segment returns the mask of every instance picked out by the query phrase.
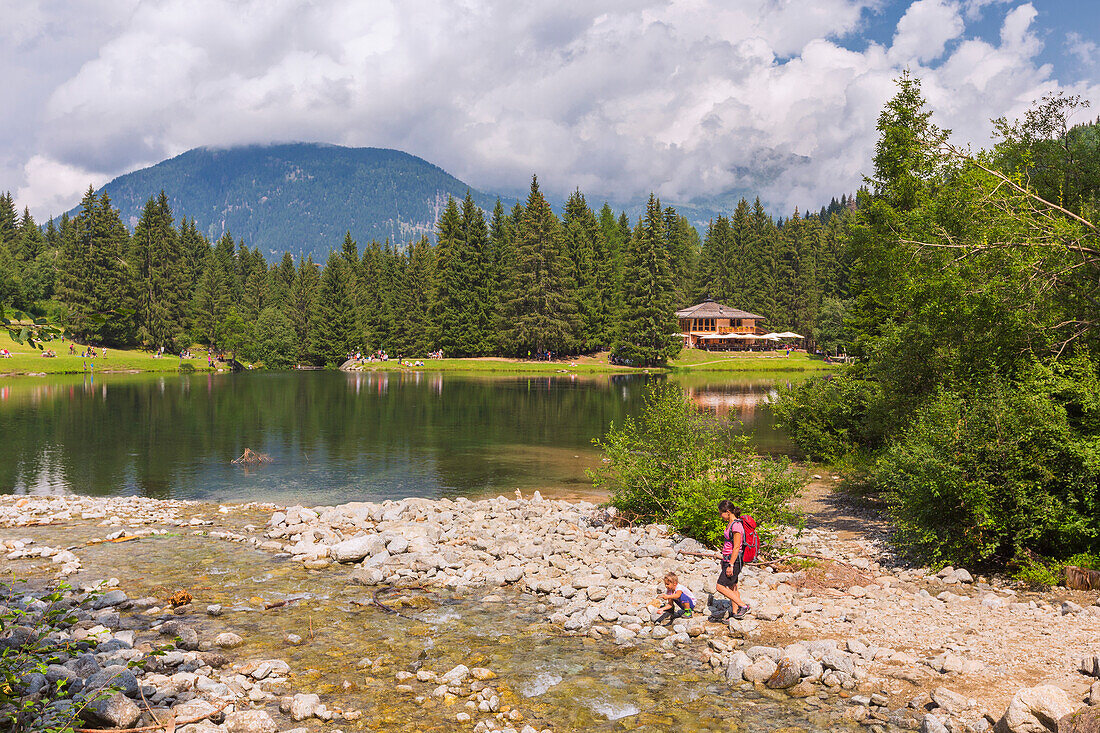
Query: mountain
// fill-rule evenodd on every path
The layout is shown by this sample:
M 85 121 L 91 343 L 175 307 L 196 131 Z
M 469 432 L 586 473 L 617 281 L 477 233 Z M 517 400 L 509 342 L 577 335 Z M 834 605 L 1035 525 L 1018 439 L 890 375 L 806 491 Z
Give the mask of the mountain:
M 354 148 L 321 144 L 294 143 L 221 149 L 197 148 L 155 165 L 116 178 L 102 187 L 132 230 L 148 198 L 165 191 L 176 219 L 194 218 L 202 231 L 214 241 L 227 231 L 251 247 L 257 247 L 272 261 L 288 251 L 297 257 L 311 254 L 323 262 L 329 250 L 339 248 L 346 230 L 362 245 L 372 238 L 402 243 L 434 232 L 435 222 L 449 195 L 462 199 L 469 190 L 478 206 L 491 211 L 497 197 L 476 190 L 427 161 L 401 151 L 376 148 Z M 514 201 L 502 199 L 509 208 Z

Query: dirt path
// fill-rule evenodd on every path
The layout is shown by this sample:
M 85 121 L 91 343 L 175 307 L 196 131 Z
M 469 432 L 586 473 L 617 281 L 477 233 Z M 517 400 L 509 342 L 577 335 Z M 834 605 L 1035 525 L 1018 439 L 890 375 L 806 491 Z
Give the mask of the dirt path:
M 821 478 L 813 478 L 791 505 L 805 514 L 807 528 L 823 528 L 837 532 L 841 539 L 882 538 L 888 534 L 889 524 L 875 508 L 862 505 L 838 490 L 840 483 L 839 478 L 826 474 L 818 474 Z

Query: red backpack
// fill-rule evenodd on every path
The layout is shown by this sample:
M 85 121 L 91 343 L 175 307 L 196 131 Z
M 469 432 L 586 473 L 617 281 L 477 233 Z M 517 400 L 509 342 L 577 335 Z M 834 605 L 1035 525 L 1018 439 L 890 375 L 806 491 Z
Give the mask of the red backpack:
M 742 540 L 741 555 L 744 563 L 752 562 L 757 556 L 759 549 L 759 537 L 757 531 L 757 522 L 751 515 L 741 515 L 738 519 L 742 525 L 744 532 Z

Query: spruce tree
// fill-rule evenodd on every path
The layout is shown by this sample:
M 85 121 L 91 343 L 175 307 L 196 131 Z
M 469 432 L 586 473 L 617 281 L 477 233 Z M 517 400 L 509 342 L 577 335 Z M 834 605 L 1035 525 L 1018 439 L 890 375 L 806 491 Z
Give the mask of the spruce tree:
M 77 336 L 92 342 L 116 346 L 130 345 L 136 340 L 134 274 L 124 256 L 129 246 L 129 235 L 106 194 L 98 198 L 90 187 L 81 202 L 81 212 L 73 221 L 67 233 L 63 255 L 60 297 L 69 310 L 65 321 Z
M 606 256 L 600 230 L 595 215 L 578 189 L 567 200 L 562 221 L 563 238 L 570 261 L 574 290 L 573 304 L 577 312 L 577 330 L 573 339 L 578 351 L 589 352 L 608 346 L 605 338 L 609 319 L 599 274 L 599 259 Z
M 343 256 L 330 253 L 320 279 L 310 325 L 311 352 L 323 365 L 338 366 L 346 360 L 349 354 L 360 348 L 354 305 L 354 281 L 347 262 Z
M 559 222 L 538 187 L 537 177 L 533 177 L 530 192 L 516 236 L 515 261 L 506 312 L 507 351 L 516 355 L 538 354 L 548 351 L 561 352 L 570 345 L 576 319 L 572 290 L 573 286 L 568 270 L 568 260 L 564 250 Z
M 461 213 L 454 198 L 449 196 L 447 204 L 437 223 L 436 274 L 431 301 L 430 334 L 432 343 L 447 356 L 460 357 L 470 356 L 474 345 L 471 341 L 471 310 L 473 306 L 471 289 L 472 265 L 467 246 Z
M 153 348 L 162 347 L 175 351 L 185 326 L 185 309 L 187 301 L 187 266 L 181 253 L 180 243 L 166 195 L 163 190 L 158 197 L 149 197 L 130 243 L 129 261 L 133 271 L 136 292 L 138 339 Z
M 496 283 L 493 279 L 495 265 L 493 249 L 490 242 L 488 226 L 482 211 L 473 200 L 469 190 L 462 205 L 462 223 L 466 269 L 468 275 L 466 321 L 470 355 L 486 355 L 494 349 L 495 310 L 494 305 Z
M 646 214 L 637 227 L 626 248 L 623 277 L 624 287 L 622 309 L 619 320 L 619 332 L 614 351 L 618 357 L 636 365 L 662 366 L 678 354 L 682 346 L 674 313 L 675 288 L 666 244 L 665 223 L 659 201 L 652 193 L 647 204 Z
M 494 284 L 493 307 L 493 336 L 491 348 L 495 354 L 514 353 L 507 347 L 507 319 L 506 306 L 511 300 L 510 284 L 514 282 L 516 218 L 511 214 L 506 213 L 499 198 L 495 204 L 490 226 L 490 237 L 494 263 L 493 280 Z M 517 203 L 516 210 L 523 211 Z
M 696 291 L 699 301 L 708 298 L 716 301 L 728 303 L 732 301 L 731 284 L 733 277 L 734 260 L 729 218 L 721 215 L 710 222 L 704 239 L 700 262 L 700 275 Z
M 364 344 L 367 349 L 374 350 L 382 347 L 387 331 L 385 324 L 386 294 L 385 266 L 383 248 L 377 240 L 371 240 L 363 249 L 360 265 L 359 309 L 360 329 L 364 336 Z
M 320 273 L 310 254 L 300 262 L 287 306 L 284 313 L 291 322 L 296 335 L 297 359 L 299 363 L 318 362 L 318 358 L 312 351 L 313 339 L 311 335 L 312 316 L 316 306 L 317 293 L 320 285 Z
M 10 191 L 0 195 L 0 246 L 11 247 L 11 244 L 15 241 L 17 233 L 17 213 L 12 195 Z
M 210 252 L 197 282 L 190 304 L 190 336 L 193 341 L 214 346 L 221 346 L 217 341 L 218 327 L 224 320 L 233 304 L 228 283 L 229 276 L 220 260 Z

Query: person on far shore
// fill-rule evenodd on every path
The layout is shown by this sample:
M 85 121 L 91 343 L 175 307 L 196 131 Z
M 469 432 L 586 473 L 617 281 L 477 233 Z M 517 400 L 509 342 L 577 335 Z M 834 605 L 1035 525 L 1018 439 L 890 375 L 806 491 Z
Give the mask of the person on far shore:
M 690 618 L 693 614 L 695 599 L 688 588 L 679 583 L 678 575 L 669 571 L 664 577 L 666 592 L 657 596 L 668 603 L 659 610 L 663 611 L 655 623 L 670 622 L 679 618 Z
M 750 610 L 750 606 L 744 603 L 738 589 L 738 579 L 743 566 L 743 541 L 745 530 L 740 520 L 741 510 L 729 500 L 721 500 L 718 505 L 719 514 L 727 526 L 723 533 L 724 542 L 722 550 L 721 567 L 716 585 L 716 591 L 728 600 L 709 603 L 713 613 L 708 619 L 713 622 L 720 622 L 729 616 L 739 620 Z

